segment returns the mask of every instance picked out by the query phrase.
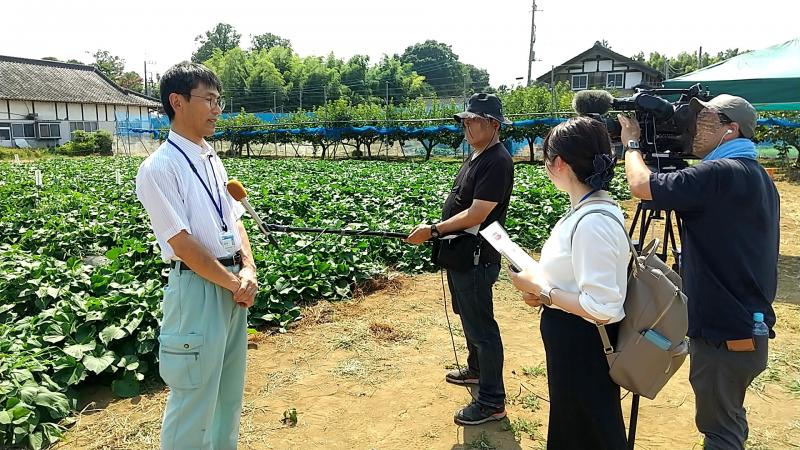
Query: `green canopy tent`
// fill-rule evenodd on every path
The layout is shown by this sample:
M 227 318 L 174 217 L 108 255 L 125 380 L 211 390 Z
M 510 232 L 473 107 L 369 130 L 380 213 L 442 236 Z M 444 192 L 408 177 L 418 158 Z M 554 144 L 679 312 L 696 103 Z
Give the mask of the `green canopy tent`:
M 665 88 L 686 88 L 698 82 L 714 96 L 723 93 L 740 96 L 751 102 L 760 111 L 800 111 L 800 37 L 792 40 L 760 50 L 746 53 L 676 78 L 665 80 L 663 84 Z

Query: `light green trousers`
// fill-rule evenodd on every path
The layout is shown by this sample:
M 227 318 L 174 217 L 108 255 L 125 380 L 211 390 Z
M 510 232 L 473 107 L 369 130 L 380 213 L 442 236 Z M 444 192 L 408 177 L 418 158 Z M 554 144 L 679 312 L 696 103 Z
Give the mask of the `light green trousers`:
M 160 375 L 170 389 L 162 424 L 161 445 L 162 450 L 227 450 L 236 449 L 237 445 L 243 394 L 247 344 L 247 310 L 235 304 L 231 292 L 202 278 L 191 271 L 180 271 L 177 267 L 170 271 L 168 284 L 164 291 L 163 318 L 159 340 Z M 238 265 L 228 269 L 238 273 Z

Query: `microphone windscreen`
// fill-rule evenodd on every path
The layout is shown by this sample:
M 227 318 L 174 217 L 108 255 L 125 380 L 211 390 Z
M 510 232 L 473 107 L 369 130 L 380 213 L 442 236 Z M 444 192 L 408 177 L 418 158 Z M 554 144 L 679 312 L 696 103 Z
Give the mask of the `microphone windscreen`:
M 614 98 L 607 91 L 601 90 L 584 90 L 576 93 L 573 98 L 572 104 L 573 108 L 577 113 L 582 115 L 591 114 L 598 114 L 602 115 L 607 113 L 611 109 Z
M 248 196 L 245 189 L 241 182 L 235 179 L 230 179 L 227 183 L 227 190 L 232 197 L 237 201 L 240 201 Z

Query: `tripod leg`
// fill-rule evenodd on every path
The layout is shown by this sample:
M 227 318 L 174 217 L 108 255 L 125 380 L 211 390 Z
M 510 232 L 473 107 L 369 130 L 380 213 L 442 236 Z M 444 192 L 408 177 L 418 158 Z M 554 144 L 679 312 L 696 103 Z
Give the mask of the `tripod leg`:
M 674 242 L 674 236 L 672 230 L 672 217 L 670 211 L 665 211 L 666 218 L 665 218 L 662 247 L 662 251 L 658 254 L 662 261 L 666 263 L 668 254 L 668 248 L 674 252 L 675 251 Z
M 646 236 L 653 218 L 654 211 L 650 210 L 642 215 L 641 220 L 641 224 L 639 234 L 639 247 L 636 251 L 641 251 L 642 248 L 644 248 Z
M 636 429 L 637 428 L 638 412 L 639 403 L 640 397 L 638 394 L 633 394 L 631 408 L 629 428 L 628 437 L 628 450 L 634 450 Z
M 674 213 L 673 211 L 667 211 L 667 221 L 669 234 L 666 236 L 666 228 L 665 231 L 665 243 L 669 242 L 670 246 L 675 262 L 672 267 L 673 270 L 679 273 L 680 263 L 680 253 L 678 249 L 677 242 L 672 224 L 672 220 L 671 218 Z M 675 225 L 678 229 L 679 237 L 681 232 L 681 224 L 680 220 L 676 214 L 675 219 Z M 666 240 L 667 236 L 670 239 Z
M 639 202 L 636 209 L 635 213 L 632 219 L 630 229 L 629 227 L 628 235 L 632 237 L 634 234 L 636 227 L 638 221 L 641 216 L 643 211 L 641 202 Z M 643 242 L 639 241 L 634 243 L 637 251 L 640 251 L 642 247 L 642 243 Z

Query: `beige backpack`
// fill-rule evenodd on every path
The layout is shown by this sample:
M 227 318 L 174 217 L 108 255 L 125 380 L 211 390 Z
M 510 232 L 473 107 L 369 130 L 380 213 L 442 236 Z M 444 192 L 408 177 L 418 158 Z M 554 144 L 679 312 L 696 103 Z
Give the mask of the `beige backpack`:
M 610 376 L 619 386 L 652 400 L 683 363 L 688 353 L 688 346 L 685 339 L 688 327 L 687 297 L 682 291 L 681 277 L 659 259 L 655 252 L 658 246 L 658 240 L 654 239 L 638 254 L 623 224 L 614 214 L 604 210 L 593 209 L 583 214 L 576 222 L 572 231 L 572 237 L 579 222 L 589 214 L 599 213 L 610 217 L 621 226 L 628 240 L 632 256 L 624 305 L 625 317 L 621 322 L 616 346 L 612 344 L 603 325 L 597 324 L 608 362 Z M 616 205 L 612 201 L 599 200 L 591 203 L 602 202 Z

